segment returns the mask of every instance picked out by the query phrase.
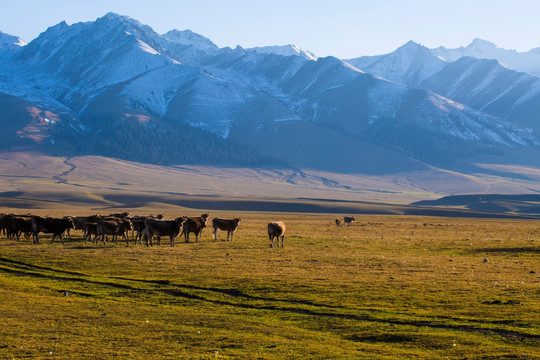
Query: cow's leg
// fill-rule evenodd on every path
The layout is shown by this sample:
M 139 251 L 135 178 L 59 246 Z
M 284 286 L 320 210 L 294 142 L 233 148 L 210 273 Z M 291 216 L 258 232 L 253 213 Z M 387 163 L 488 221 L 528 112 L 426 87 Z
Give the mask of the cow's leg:
M 173 235 L 170 235 L 170 243 L 171 247 L 174 247 L 175 246 L 174 237 Z
M 67 231 L 67 234 L 70 240 L 72 240 L 71 236 L 70 235 L 70 229 L 65 230 Z
M 283 249 L 284 245 L 284 235 L 282 235 L 281 240 L 281 246 Z

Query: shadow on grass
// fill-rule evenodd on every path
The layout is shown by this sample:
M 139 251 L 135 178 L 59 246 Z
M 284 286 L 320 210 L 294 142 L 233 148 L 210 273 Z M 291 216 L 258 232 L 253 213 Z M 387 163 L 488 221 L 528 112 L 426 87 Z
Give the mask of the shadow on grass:
M 406 320 L 382 318 L 377 318 L 366 314 L 362 315 L 356 315 L 342 312 L 349 309 L 336 306 L 329 306 L 312 302 L 249 295 L 235 289 L 223 289 L 211 287 L 203 287 L 177 284 L 173 284 L 166 280 L 144 280 L 120 277 L 106 277 L 102 280 L 83 273 L 68 271 L 35 265 L 0 257 L 0 272 L 12 273 L 21 276 L 27 276 L 57 280 L 77 282 L 110 287 L 129 291 L 133 293 L 161 293 L 176 297 L 210 303 L 217 305 L 256 310 L 277 311 L 284 313 L 291 313 L 309 316 L 355 320 L 402 326 L 427 327 L 435 329 L 445 329 L 472 333 L 495 334 L 508 338 L 540 340 L 540 336 L 499 328 L 485 328 L 462 324 L 457 325 L 440 323 L 439 321 Z M 400 336 L 394 338 L 390 335 L 383 335 L 390 338 L 379 340 L 386 342 L 396 342 L 411 341 Z M 220 299 L 212 298 L 212 293 L 216 293 L 230 296 L 232 299 Z M 138 283 L 153 284 L 154 288 L 136 286 Z M 111 281 L 120 280 L 132 283 L 130 285 Z M 253 300 L 263 301 L 265 304 L 253 304 Z M 199 295 L 191 293 L 190 291 L 202 291 L 203 293 Z M 303 308 L 298 305 L 310 306 L 315 309 Z M 84 296 L 93 296 L 88 293 L 80 293 Z M 379 341 L 373 337 L 372 341 Z M 242 299 L 248 301 L 242 303 Z
M 502 253 L 515 254 L 528 254 L 526 253 L 535 254 L 540 254 L 540 247 L 532 246 L 528 247 L 519 247 L 489 248 L 482 248 L 472 249 L 468 252 L 475 253 L 491 253 L 495 254 L 499 253 L 504 254 Z

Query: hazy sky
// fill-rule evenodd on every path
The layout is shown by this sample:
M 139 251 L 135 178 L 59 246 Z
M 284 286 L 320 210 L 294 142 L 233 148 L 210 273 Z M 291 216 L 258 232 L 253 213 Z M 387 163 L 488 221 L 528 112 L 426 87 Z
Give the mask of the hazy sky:
M 319 56 L 331 55 L 342 58 L 389 53 L 410 39 L 429 47 L 445 46 L 450 47 L 466 46 L 476 37 L 493 42 L 501 47 L 523 51 L 540 46 L 540 0 L 351 0 L 273 0 L 269 1 L 247 0 L 81 0 L 0 0 L 0 31 L 20 37 L 28 43 L 48 28 L 64 20 L 69 24 L 84 21 L 93 21 L 110 11 L 129 16 L 151 27 L 160 34 L 175 28 L 180 30 L 189 29 L 207 37 L 220 47 L 240 45 L 246 47 L 293 44 L 313 52 Z

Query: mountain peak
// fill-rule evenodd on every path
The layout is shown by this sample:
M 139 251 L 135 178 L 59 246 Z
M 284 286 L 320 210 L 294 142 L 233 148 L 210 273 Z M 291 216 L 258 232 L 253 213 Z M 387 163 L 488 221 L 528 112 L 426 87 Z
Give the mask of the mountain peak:
M 182 31 L 174 29 L 162 35 L 163 38 L 172 43 L 188 46 L 190 45 L 204 52 L 209 53 L 214 53 L 220 49 L 213 42 L 207 38 L 188 29 Z
M 253 51 L 260 54 L 271 54 L 285 56 L 300 56 L 310 60 L 317 60 L 317 56 L 309 51 L 301 48 L 297 46 L 292 44 L 280 46 L 273 46 L 255 47 L 246 50 Z
M 493 43 L 479 38 L 475 38 L 470 45 L 468 45 L 469 48 L 486 49 L 494 49 L 498 47 L 497 45 Z
M 22 47 L 26 45 L 26 44 L 23 40 L 18 37 L 7 34 L 0 31 L 0 50 L 3 50 L 12 51 Z

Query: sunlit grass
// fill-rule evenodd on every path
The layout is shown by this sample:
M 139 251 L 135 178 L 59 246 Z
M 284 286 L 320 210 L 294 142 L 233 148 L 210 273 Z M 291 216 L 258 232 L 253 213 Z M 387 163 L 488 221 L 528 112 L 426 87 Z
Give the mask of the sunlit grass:
M 66 245 L 0 240 L 0 350 L 1 358 L 155 358 L 320 359 L 467 358 L 539 358 L 540 333 L 540 248 L 534 221 L 357 216 L 357 221 L 351 228 L 335 227 L 333 215 L 285 215 L 257 213 L 233 214 L 243 219 L 232 242 L 211 240 L 211 231 L 205 230 L 201 242 L 187 244 L 178 239 L 175 249 L 166 245 L 150 248 L 124 244 L 86 245 L 77 237 Z M 285 220 L 288 230 L 284 248 L 270 248 L 265 225 L 272 220 Z

